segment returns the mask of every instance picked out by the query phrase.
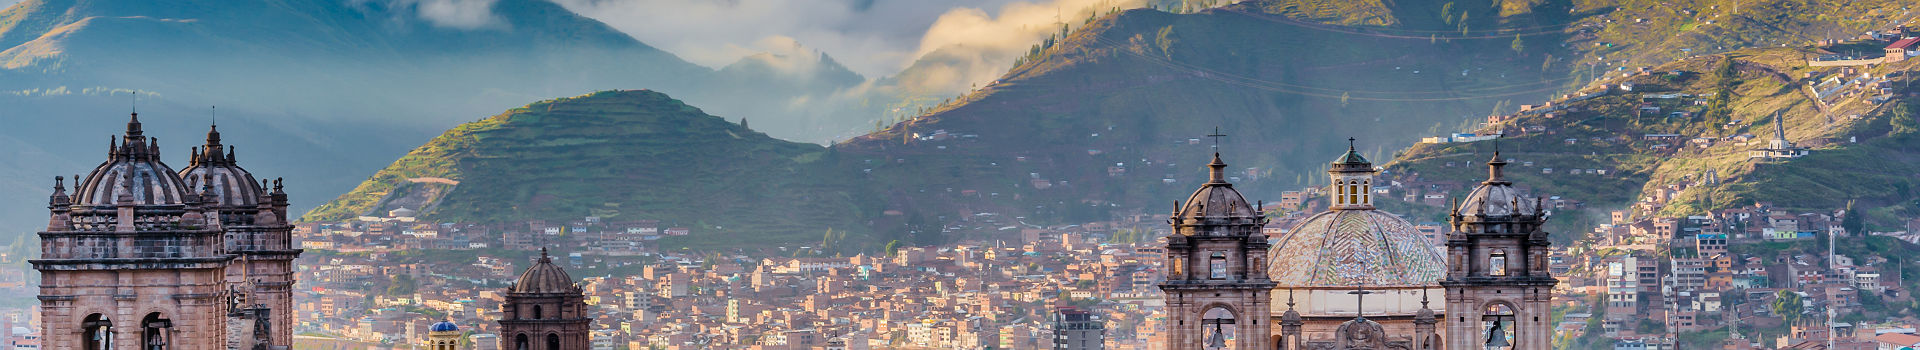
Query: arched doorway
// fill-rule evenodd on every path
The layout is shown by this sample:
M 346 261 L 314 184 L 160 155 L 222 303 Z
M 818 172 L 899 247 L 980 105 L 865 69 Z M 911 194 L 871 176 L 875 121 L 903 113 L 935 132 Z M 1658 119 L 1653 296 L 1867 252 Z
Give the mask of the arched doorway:
M 89 350 L 103 350 L 111 348 L 113 330 L 111 320 L 101 314 L 96 313 L 86 317 L 81 324 L 83 333 L 82 342 L 82 349 Z
M 161 314 L 156 312 L 148 315 L 141 321 L 142 333 L 141 341 L 142 343 L 141 349 L 148 350 L 163 350 L 168 348 L 168 341 L 171 325 L 171 321 Z
M 513 350 L 531 350 L 529 338 L 526 334 L 523 333 L 516 335 Z
M 1237 318 L 1233 311 L 1224 307 L 1216 306 L 1206 310 L 1202 315 L 1201 324 L 1206 335 L 1203 339 L 1202 347 L 1208 349 L 1232 349 L 1237 343 L 1237 336 L 1234 325 Z
M 547 347 L 546 350 L 561 350 L 560 344 L 561 344 L 560 338 L 557 334 L 549 333 L 546 338 L 546 343 Z

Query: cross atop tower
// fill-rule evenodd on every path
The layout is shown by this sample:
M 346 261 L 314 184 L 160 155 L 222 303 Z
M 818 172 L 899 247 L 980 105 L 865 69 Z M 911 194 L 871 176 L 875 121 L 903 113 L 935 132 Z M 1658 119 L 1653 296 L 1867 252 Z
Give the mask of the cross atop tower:
M 1219 127 L 1216 126 L 1215 130 L 1212 134 L 1204 135 L 1213 139 L 1213 143 L 1212 147 L 1213 151 L 1217 154 L 1220 139 L 1228 136 L 1220 132 Z
M 1356 295 L 1356 318 L 1364 318 L 1364 296 L 1370 294 L 1375 294 L 1375 292 L 1368 291 L 1364 289 L 1364 284 L 1356 286 L 1356 291 L 1347 292 L 1347 294 Z

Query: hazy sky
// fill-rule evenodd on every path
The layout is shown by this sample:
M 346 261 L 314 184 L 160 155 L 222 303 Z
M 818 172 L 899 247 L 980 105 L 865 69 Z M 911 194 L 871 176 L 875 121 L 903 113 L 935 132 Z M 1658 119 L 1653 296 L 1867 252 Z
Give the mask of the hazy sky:
M 892 75 L 926 52 L 945 47 L 957 47 L 987 52 L 992 56 L 1021 51 L 1050 32 L 1058 12 L 1062 18 L 1093 8 L 1136 8 L 1146 0 L 551 0 L 573 11 L 604 22 L 647 43 L 666 50 L 692 62 L 716 68 L 758 52 L 791 52 L 795 43 L 825 53 L 852 70 L 871 79 Z M 488 8 L 499 0 L 385 0 L 415 6 L 423 16 L 447 27 L 481 27 L 494 18 Z M 0 6 L 10 6 L 22 0 L 0 0 Z
M 1089 6 L 1137 7 L 1139 0 L 684 0 L 554 0 L 571 10 L 607 23 L 651 45 L 666 49 L 692 62 L 717 68 L 756 52 L 779 51 L 794 42 L 825 53 L 869 79 L 895 74 L 925 52 L 948 45 L 1025 46 L 1035 42 L 1033 32 L 1045 33 L 1057 10 L 1070 15 Z

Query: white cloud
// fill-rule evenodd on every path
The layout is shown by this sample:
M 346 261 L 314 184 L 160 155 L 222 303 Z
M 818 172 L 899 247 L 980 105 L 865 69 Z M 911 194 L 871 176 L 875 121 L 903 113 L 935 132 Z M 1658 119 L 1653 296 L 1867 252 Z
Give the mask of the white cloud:
M 1089 11 L 1138 7 L 1145 0 L 1052 0 L 1048 2 L 1027 2 L 1015 0 L 555 0 L 568 9 L 606 23 L 641 40 L 696 63 L 712 67 L 723 66 L 756 52 L 780 52 L 784 41 L 769 38 L 787 38 L 827 54 L 857 73 L 872 78 L 894 75 L 925 54 L 939 49 L 950 66 L 937 69 L 939 76 L 957 78 L 965 81 L 942 81 L 932 85 L 961 88 L 993 78 L 1004 72 L 1019 53 L 1057 29 L 1056 20 L 1077 24 Z M 952 57 L 970 57 L 975 59 L 956 60 Z
M 962 6 L 995 9 L 1014 0 L 555 0 L 568 9 L 602 21 L 651 45 L 655 45 L 696 63 L 712 67 L 724 66 L 752 53 L 778 50 L 760 44 L 769 37 L 786 37 L 826 53 L 858 73 L 870 77 L 891 75 L 913 60 L 921 37 L 935 20 L 948 11 Z
M 477 29 L 501 24 L 500 18 L 492 12 L 492 7 L 499 0 L 396 0 L 397 4 L 404 6 L 413 6 L 415 10 L 421 17 L 438 26 L 462 29 Z

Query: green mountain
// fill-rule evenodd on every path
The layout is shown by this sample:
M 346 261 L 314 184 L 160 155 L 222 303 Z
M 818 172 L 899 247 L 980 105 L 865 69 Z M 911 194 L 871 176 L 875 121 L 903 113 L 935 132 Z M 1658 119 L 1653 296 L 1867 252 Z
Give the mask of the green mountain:
M 1444 40 L 1387 35 L 1302 20 L 1266 10 L 1273 2 L 1251 1 L 1183 15 L 1146 9 L 1113 12 L 1095 17 L 1039 45 L 1003 78 L 974 92 L 942 103 L 928 113 L 835 146 L 843 151 L 848 166 L 870 171 L 870 185 L 888 192 L 890 209 L 950 219 L 970 212 L 1032 213 L 1029 224 L 1083 222 L 1143 208 L 1158 208 L 1202 182 L 1211 143 L 1205 136 L 1218 128 L 1227 135 L 1219 145 L 1243 189 L 1253 198 L 1278 198 L 1280 192 L 1324 181 L 1320 166 L 1346 148 L 1346 137 L 1356 136 L 1363 151 L 1381 157 L 1420 134 L 1484 114 L 1507 101 L 1545 98 L 1566 82 L 1554 53 L 1560 50 L 1551 37 L 1529 38 L 1537 49 L 1512 50 L 1512 38 Z M 1564 23 L 1564 18 L 1528 15 L 1501 17 L 1485 3 L 1465 8 L 1485 13 L 1486 26 Z M 1401 6 L 1443 6 L 1407 0 Z
M 1618 209 L 1650 198 L 1662 215 L 1696 215 L 1706 210 L 1747 206 L 1762 202 L 1793 210 L 1828 211 L 1846 207 L 1850 200 L 1869 210 L 1873 222 L 1897 230 L 1896 214 L 1908 218 L 1920 213 L 1915 197 L 1920 195 L 1920 132 L 1911 107 L 1920 101 L 1909 98 L 1908 73 L 1920 66 L 1916 60 L 1860 68 L 1856 75 L 1845 75 L 1840 67 L 1808 67 L 1799 58 L 1809 53 L 1796 49 L 1756 49 L 1694 58 L 1655 67 L 1647 74 L 1611 79 L 1609 87 L 1587 91 L 1597 97 L 1555 100 L 1547 108 L 1486 126 L 1483 133 L 1505 130 L 1510 136 L 1498 140 L 1502 157 L 1515 161 L 1509 176 L 1540 194 L 1582 201 L 1595 210 Z M 1404 151 L 1388 168 L 1405 183 L 1468 182 L 1484 176 L 1484 163 L 1493 146 L 1483 141 L 1473 143 L 1419 144 Z M 1805 157 L 1775 160 L 1751 159 L 1750 151 L 1769 147 L 1778 130 L 1783 130 L 1787 140 L 1811 150 Z M 1407 210 L 1437 216 L 1444 208 L 1426 207 Z
M 859 84 L 862 79 L 823 56 L 809 58 L 823 63 L 777 70 L 749 64 L 722 72 L 694 65 L 546 0 L 507 0 L 471 2 L 491 6 L 479 16 L 453 19 L 435 15 L 415 1 L 278 0 L 247 1 L 193 0 L 147 1 L 75 0 L 26 0 L 0 11 L 0 103 L 7 128 L 0 128 L 0 142 L 23 157 L 0 157 L 0 167 L 24 175 L 0 182 L 0 197 L 37 198 L 46 194 L 50 176 L 83 171 L 98 161 L 101 150 L 74 144 L 72 140 L 100 140 L 113 131 L 73 126 L 122 124 L 138 90 L 138 108 L 157 136 L 177 141 L 169 154 L 180 154 L 214 121 L 211 105 L 250 170 L 265 176 L 287 176 L 294 206 L 307 209 L 354 187 L 360 178 L 446 128 L 531 101 L 616 88 L 648 88 L 696 101 L 721 115 L 753 117 L 756 124 L 787 137 L 805 136 L 809 120 L 789 102 Z M 43 206 L 30 201 L 0 202 L 0 231 L 27 232 L 45 215 Z
M 866 135 L 831 146 L 822 157 L 798 160 L 818 173 L 794 172 L 788 181 L 821 181 L 795 198 L 857 198 L 860 205 L 841 218 L 876 233 L 919 232 L 983 213 L 1000 213 L 1029 225 L 1086 222 L 1158 207 L 1189 192 L 1202 179 L 1214 132 L 1238 186 L 1252 198 L 1277 198 L 1282 191 L 1324 183 L 1323 163 L 1341 152 L 1346 137 L 1360 137 L 1357 146 L 1373 160 L 1410 159 L 1398 165 L 1469 150 L 1431 153 L 1422 146 L 1403 154 L 1396 152 L 1422 137 L 1473 127 L 1486 116 L 1516 113 L 1519 104 L 1577 91 L 1600 71 L 1583 60 L 1619 51 L 1591 41 L 1648 26 L 1708 15 L 1706 10 L 1660 12 L 1630 1 L 1342 1 L 1263 0 L 1181 14 L 1148 9 L 1115 11 L 1067 24 L 1071 28 L 1038 44 L 1000 79 Z M 512 219 L 590 216 L 617 199 L 532 198 L 478 201 L 438 196 L 476 185 L 466 180 L 452 190 L 407 191 L 408 178 L 439 176 L 421 169 L 413 175 L 380 177 L 308 218 L 337 218 L 427 198 L 431 215 L 440 218 L 479 218 L 497 210 Z M 1629 201 L 1633 194 L 1602 189 L 1639 186 L 1661 177 L 1653 160 L 1619 162 L 1596 152 L 1592 159 L 1561 166 L 1595 169 L 1608 162 L 1623 164 L 1610 180 L 1582 182 L 1597 203 Z M 1867 28 L 1880 18 L 1835 12 L 1804 21 L 1808 27 Z M 1768 13 L 1780 9 L 1844 11 L 1873 1 L 1828 5 L 1757 7 L 1741 11 L 1757 25 L 1772 23 Z M 797 56 L 767 55 L 722 70 L 768 70 Z M 1465 181 L 1479 177 L 1477 171 L 1454 174 L 1451 169 L 1406 168 L 1395 171 Z M 396 163 L 399 168 L 458 169 L 430 154 Z M 811 239 L 823 226 L 763 230 L 799 241 Z M 1786 84 L 1740 86 L 1742 92 L 1762 97 L 1761 91 L 1795 91 Z M 486 202 L 542 204 L 542 210 L 474 207 Z M 949 237 L 992 233 L 1008 221 L 980 230 L 948 232 Z M 795 201 L 791 206 L 852 207 L 841 202 Z M 1720 42 L 1667 40 L 1667 47 L 1714 45 Z M 694 213 L 680 220 L 738 220 Z M 1777 55 L 1742 60 L 1753 64 L 1792 57 Z M 931 55 L 923 60 L 963 60 L 967 57 Z M 679 180 L 649 175 L 642 182 Z M 935 72 L 908 68 L 901 76 Z M 1772 74 L 1742 67 L 1738 74 Z M 1727 109 L 1753 109 L 1729 100 Z M 1730 45 L 1759 45 L 1760 41 L 1733 41 Z
M 377 173 L 353 191 L 304 215 L 305 220 L 335 220 L 404 207 L 419 210 L 428 219 L 468 222 L 508 222 L 532 219 L 555 220 L 593 215 L 609 221 L 660 220 L 663 226 L 691 227 L 693 234 L 669 245 L 740 244 L 743 237 L 770 242 L 817 240 L 825 230 L 865 232 L 859 201 L 848 189 L 853 173 L 830 167 L 833 152 L 819 145 L 781 141 L 749 128 L 749 124 L 728 122 L 658 92 L 627 89 L 538 102 L 454 128 L 424 144 Z

